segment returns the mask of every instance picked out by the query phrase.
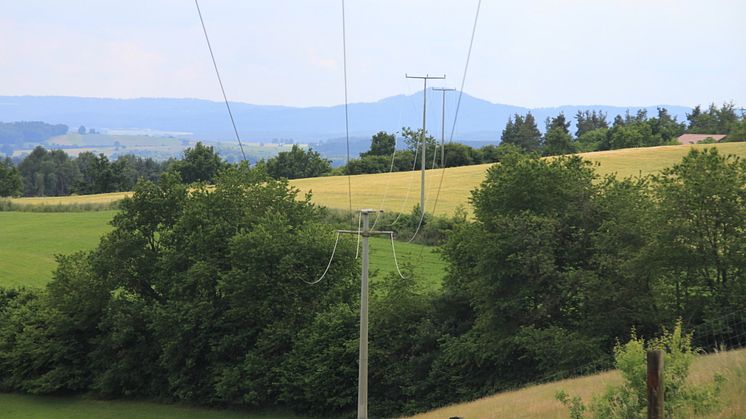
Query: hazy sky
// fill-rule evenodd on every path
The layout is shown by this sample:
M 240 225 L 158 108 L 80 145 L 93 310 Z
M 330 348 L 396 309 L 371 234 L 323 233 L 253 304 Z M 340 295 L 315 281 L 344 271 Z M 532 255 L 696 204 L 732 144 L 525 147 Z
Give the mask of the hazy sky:
M 483 0 L 465 92 L 490 101 L 521 106 L 694 104 L 729 101 L 746 107 L 746 0 L 534 0 L 512 1 Z M 103 97 L 187 97 L 221 99 L 193 0 L 47 0 L 3 1 L 0 17 L 0 95 L 65 95 Z M 342 104 L 343 100 L 341 17 L 341 0 L 201 0 L 200 3 L 229 98 L 250 103 L 302 106 Z M 477 0 L 346 0 L 349 96 L 351 102 L 369 101 L 421 89 L 421 83 L 404 79 L 404 73 L 446 73 L 449 88 L 460 85 Z

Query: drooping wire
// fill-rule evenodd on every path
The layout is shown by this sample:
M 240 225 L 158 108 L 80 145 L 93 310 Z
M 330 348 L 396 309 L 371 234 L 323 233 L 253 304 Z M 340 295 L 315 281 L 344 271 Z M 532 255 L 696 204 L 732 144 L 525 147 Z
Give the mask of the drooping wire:
M 347 70 L 346 38 L 345 0 L 342 0 L 342 30 L 343 52 L 343 64 L 344 82 L 345 120 L 346 142 L 346 160 L 348 187 L 349 209 L 351 227 L 354 218 L 352 208 L 352 200 L 351 177 L 349 170 L 350 154 L 349 131 L 348 93 Z
M 313 281 L 307 281 L 301 278 L 302 281 L 310 285 L 314 285 L 323 280 L 325 276 L 328 272 L 333 261 L 340 237 L 340 232 L 337 232 L 334 246 L 328 263 L 325 270 L 321 276 L 317 279 Z
M 463 75 L 460 88 L 452 126 L 448 143 L 452 143 L 459 114 L 460 107 L 467 75 L 477 27 L 481 5 L 481 0 L 478 0 L 469 46 Z M 443 182 L 445 171 L 445 165 L 441 170 L 441 175 L 435 198 L 433 205 L 433 209 L 431 213 L 435 214 Z
M 212 61 L 224 100 L 230 119 L 237 140 L 242 154 L 243 160 L 247 161 L 246 155 L 236 125 L 225 91 L 224 86 L 221 79 L 216 61 L 211 45 L 204 21 L 199 5 L 198 0 L 195 0 L 195 3 L 201 23 L 206 41 Z
M 390 236 L 393 256 L 397 272 L 402 279 L 406 279 L 402 274 L 399 266 L 396 254 L 393 232 L 390 232 Z

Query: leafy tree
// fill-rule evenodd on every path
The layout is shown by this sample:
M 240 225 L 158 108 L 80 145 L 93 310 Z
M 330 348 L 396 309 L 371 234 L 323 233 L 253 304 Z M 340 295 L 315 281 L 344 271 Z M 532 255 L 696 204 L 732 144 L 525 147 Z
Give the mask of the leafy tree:
M 118 161 L 110 163 L 108 158 L 102 153 L 97 156 L 90 152 L 85 152 L 80 154 L 76 160 L 77 165 L 81 174 L 81 178 L 76 189 L 79 193 L 88 194 L 108 193 L 117 191 L 127 190 L 124 177 L 125 160 Z
M 656 176 L 654 184 L 659 201 L 657 227 L 657 252 L 654 259 L 671 274 L 665 277 L 669 285 L 662 300 L 675 315 L 702 316 L 709 313 L 709 317 L 744 308 L 746 299 L 746 261 L 742 256 L 746 241 L 746 163 L 735 156 L 722 156 L 715 147 L 701 151 L 693 150 L 678 164 Z
M 81 125 L 77 130 L 78 134 L 83 135 L 85 135 L 87 131 L 85 126 Z
M 735 110 L 735 106 L 731 103 L 724 103 L 719 109 L 713 102 L 707 110 L 703 111 L 699 105 L 694 108 L 691 113 L 687 113 L 686 117 L 689 123 L 686 131 L 690 133 L 711 134 L 728 134 L 732 126 L 738 119 Z
M 270 159 L 266 163 L 266 170 L 269 175 L 276 179 L 284 178 L 291 179 L 315 177 L 323 175 L 331 171 L 331 163 L 329 160 L 322 158 L 320 154 L 312 149 L 306 150 L 294 144 L 290 152 L 281 152 L 276 156 Z
M 664 352 L 663 375 L 665 417 L 700 417 L 718 411 L 720 407 L 719 398 L 721 387 L 724 381 L 721 375 L 715 374 L 713 384 L 693 385 L 687 382 L 690 367 L 696 355 L 696 351 L 692 346 L 692 336 L 684 334 L 680 319 L 671 332 L 665 330 L 661 337 L 647 342 L 638 336 L 633 328 L 631 341 L 623 345 L 619 344 L 614 348 L 616 366 L 621 372 L 624 381 L 622 385 L 608 386 L 603 394 L 595 397 L 587 408 L 578 396 L 571 397 L 562 390 L 557 393 L 556 398 L 570 409 L 571 417 L 580 419 L 584 417 L 585 411 L 589 411 L 594 418 L 647 418 L 646 350 L 660 350 Z
M 19 165 L 18 169 L 23 179 L 24 185 L 24 196 L 52 196 L 69 195 L 74 189 L 80 179 L 80 172 L 74 161 L 62 150 L 53 150 L 49 151 L 38 145 Z
M 516 114 L 508 120 L 505 128 L 502 133 L 501 140 L 502 144 L 510 144 L 515 145 L 525 151 L 531 152 L 540 150 L 541 144 L 541 134 L 537 127 L 535 119 L 530 112 L 525 117 L 518 114 Z
M 202 182 L 213 182 L 220 170 L 226 167 L 226 164 L 214 150 L 213 146 L 207 146 L 199 142 L 192 148 L 187 148 L 184 152 L 184 159 L 175 162 L 172 168 L 180 174 L 181 178 L 185 183 Z
M 652 128 L 652 134 L 660 137 L 662 143 L 668 143 L 675 140 L 685 132 L 685 123 L 679 123 L 675 117 L 671 117 L 667 109 L 659 107 L 657 117 L 649 119 L 649 123 Z
M 372 156 L 390 156 L 394 153 L 396 142 L 395 134 L 392 134 L 382 131 L 376 134 L 372 137 L 370 150 L 360 155 L 361 157 Z
M 575 143 L 576 148 L 581 152 L 594 151 L 598 150 L 607 140 L 608 128 L 600 128 L 582 133 L 582 135 L 578 137 Z
M 21 176 L 18 170 L 15 166 L 10 158 L 6 157 L 4 160 L 0 160 L 0 197 L 19 196 L 23 190 L 23 184 Z

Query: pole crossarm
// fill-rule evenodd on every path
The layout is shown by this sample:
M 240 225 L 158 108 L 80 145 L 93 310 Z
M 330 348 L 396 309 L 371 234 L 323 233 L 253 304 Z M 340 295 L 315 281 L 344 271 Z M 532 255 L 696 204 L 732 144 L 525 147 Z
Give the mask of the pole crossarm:
M 358 234 L 364 237 L 369 237 L 375 235 L 389 235 L 395 233 L 392 231 L 367 231 L 367 232 L 360 230 L 362 231 L 354 230 L 337 230 L 338 233 L 345 234 Z

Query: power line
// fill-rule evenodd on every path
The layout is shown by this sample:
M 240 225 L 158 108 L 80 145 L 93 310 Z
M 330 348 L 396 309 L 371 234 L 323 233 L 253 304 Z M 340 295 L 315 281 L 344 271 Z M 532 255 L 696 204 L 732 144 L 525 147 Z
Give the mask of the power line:
M 467 75 L 476 31 L 481 7 L 481 0 L 478 0 L 469 46 L 463 75 L 455 112 L 451 131 L 449 139 L 449 145 L 453 140 L 454 134 L 458 117 L 466 79 Z M 434 215 L 436 209 L 443 182 L 445 171 L 445 165 L 441 170 L 441 176 L 435 198 L 432 212 Z
M 342 0 L 342 30 L 343 52 L 343 66 L 344 80 L 345 120 L 346 142 L 346 158 L 348 187 L 349 209 L 351 227 L 353 224 L 352 200 L 351 181 L 351 176 L 349 172 L 350 153 L 349 134 L 349 124 L 348 101 L 347 65 L 346 44 L 346 30 L 345 7 L 345 1 Z
M 233 129 L 241 151 L 244 162 L 247 160 L 242 143 L 235 122 L 225 91 L 219 72 L 215 57 L 211 45 L 204 21 L 199 5 L 198 0 L 194 0 L 198 13 L 212 61 L 220 87 Z

